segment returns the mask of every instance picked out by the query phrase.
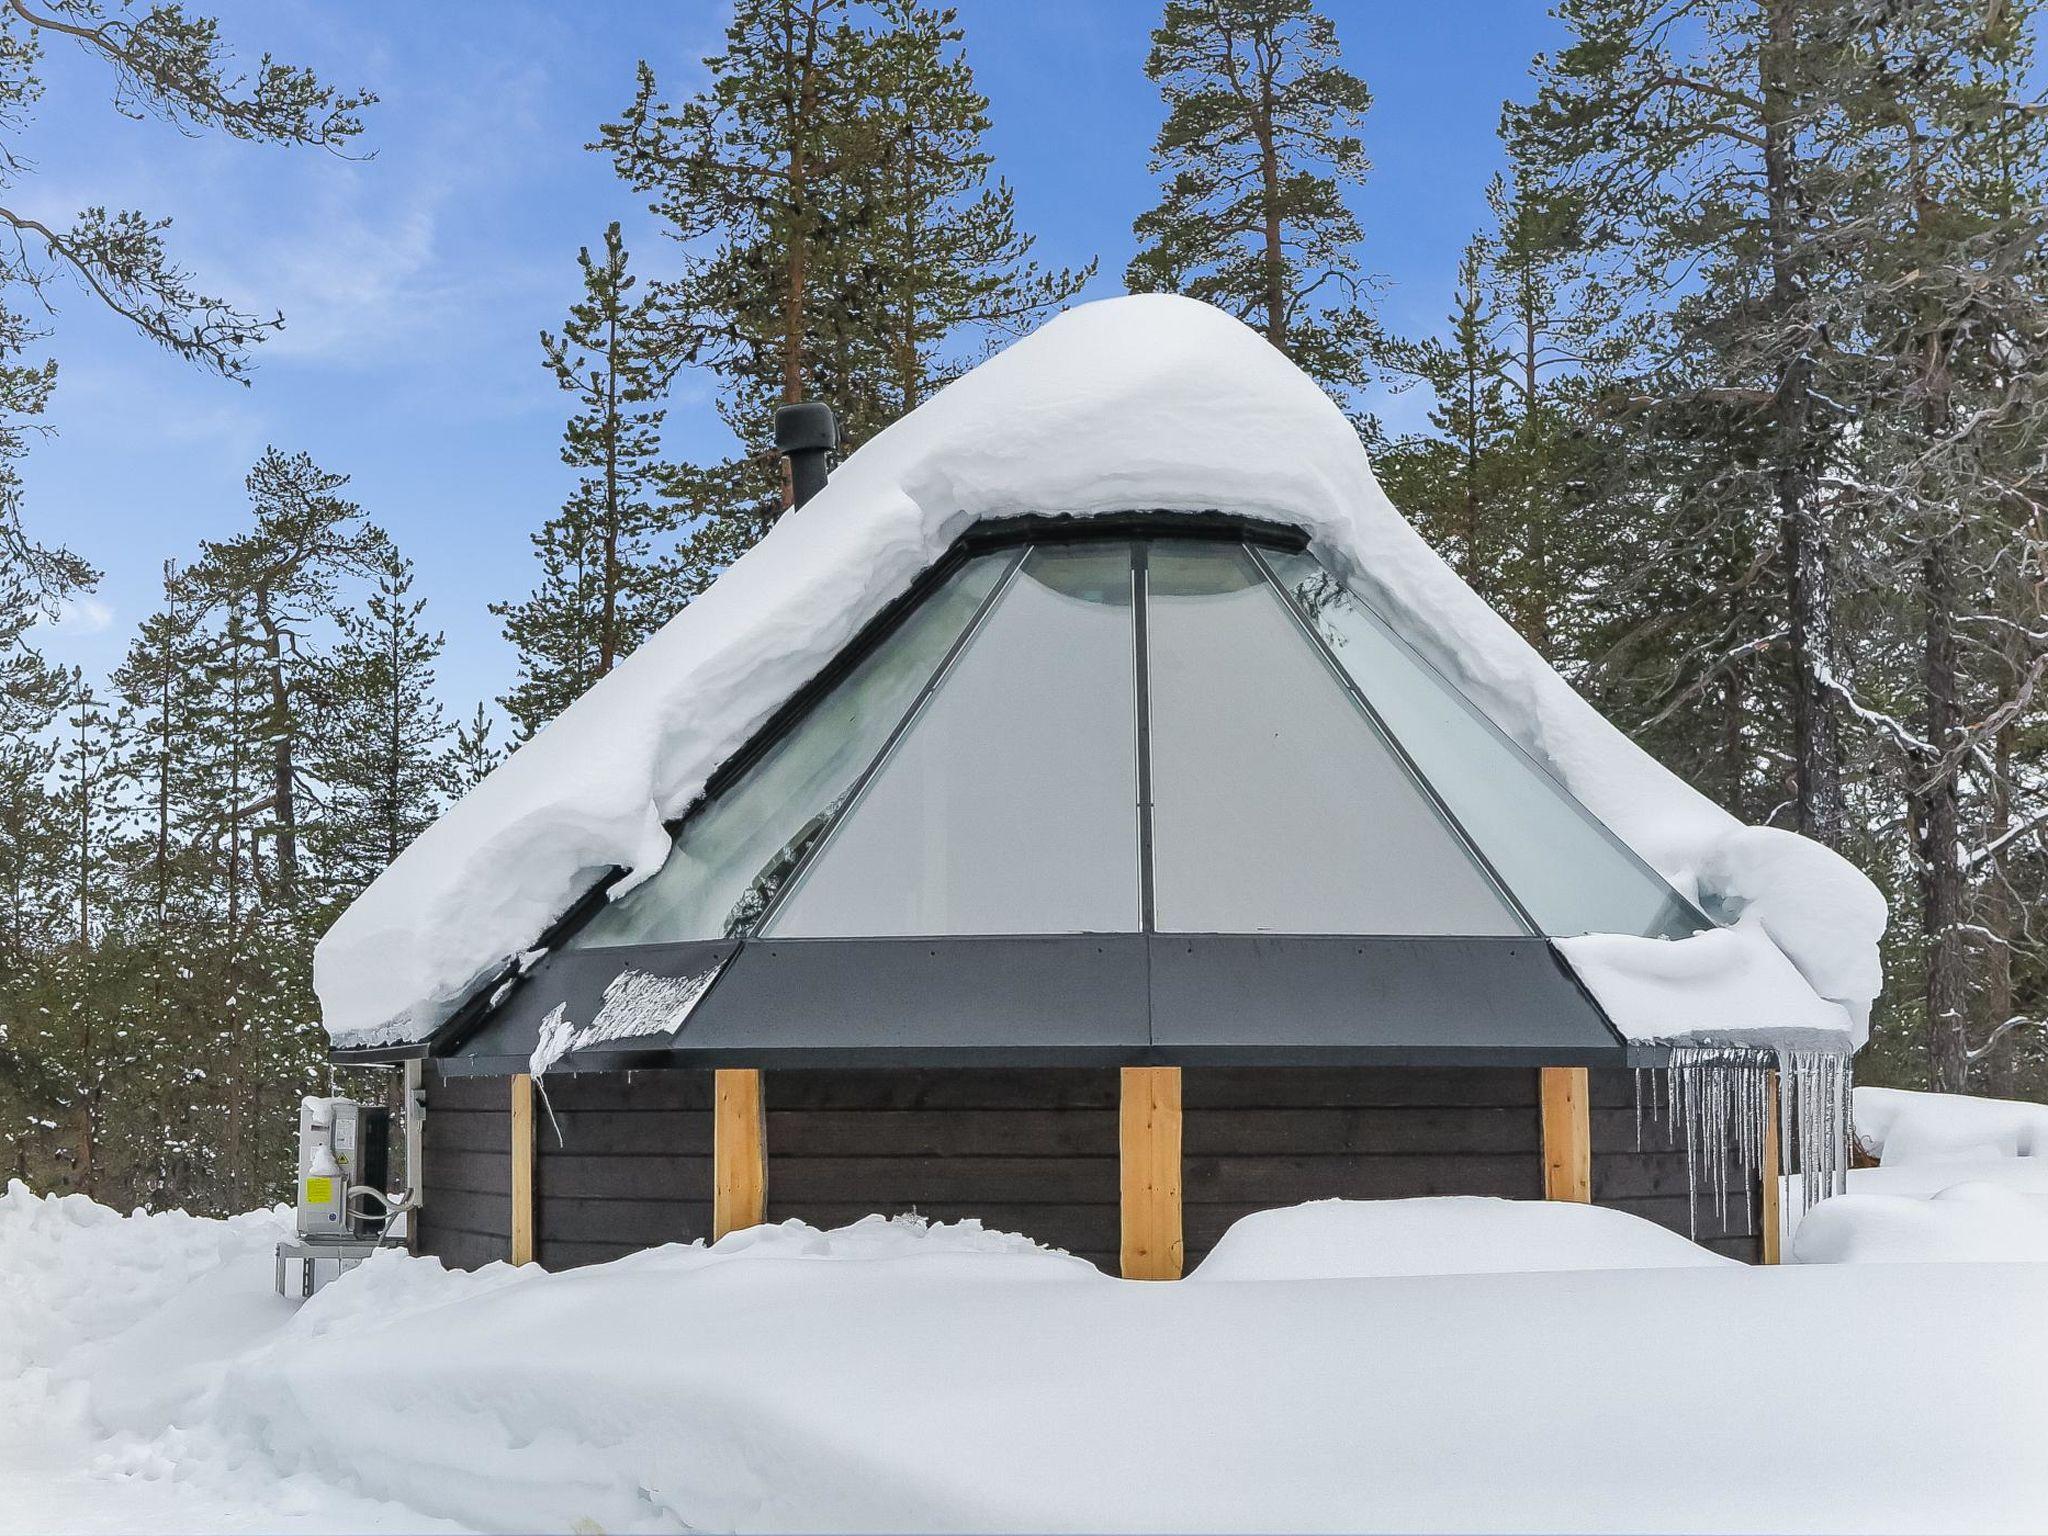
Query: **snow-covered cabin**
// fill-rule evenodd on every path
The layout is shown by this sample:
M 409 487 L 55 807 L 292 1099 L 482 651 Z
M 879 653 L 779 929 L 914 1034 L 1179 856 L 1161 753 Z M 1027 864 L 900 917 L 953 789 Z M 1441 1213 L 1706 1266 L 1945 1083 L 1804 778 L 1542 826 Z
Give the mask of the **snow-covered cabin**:
M 985 363 L 865 446 L 698 599 L 430 828 L 341 918 L 319 946 L 315 975 L 338 1062 L 420 1062 L 425 1154 L 419 1247 L 464 1265 L 514 1255 L 564 1266 L 788 1216 L 831 1225 L 877 1210 L 980 1218 L 1140 1275 L 1177 1274 L 1245 1211 L 1315 1198 L 1463 1193 L 1589 1199 L 1648 1215 L 1744 1255 L 1762 1251 L 1765 1068 L 1781 1061 L 1814 1093 L 1866 1032 L 1885 910 L 1874 887 L 1831 853 L 1788 832 L 1744 826 L 1672 777 L 1598 715 L 1448 569 L 1386 500 L 1344 413 L 1258 335 L 1207 305 L 1158 295 L 1079 307 Z M 1688 1206 L 1686 1152 L 1655 1126 L 1637 1142 L 1641 1071 L 1716 1178 L 1750 1182 L 1704 1215 Z M 1839 1130 L 1811 1113 L 1798 1122 L 1815 1166 Z

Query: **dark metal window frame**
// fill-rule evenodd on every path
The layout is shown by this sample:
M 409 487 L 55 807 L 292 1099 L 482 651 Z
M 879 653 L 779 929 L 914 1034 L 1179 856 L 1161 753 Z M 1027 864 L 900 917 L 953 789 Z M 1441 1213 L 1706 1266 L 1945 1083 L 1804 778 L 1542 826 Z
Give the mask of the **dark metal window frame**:
M 770 946 L 795 955 L 839 946 L 922 946 L 935 957 L 943 946 L 975 949 L 1009 942 L 999 935 L 884 940 L 771 939 L 758 937 L 918 717 L 1014 580 L 1035 544 L 1123 541 L 1131 545 L 1140 921 L 1136 934 L 1017 936 L 1024 942 L 1085 947 L 1098 941 L 1187 944 L 1190 951 L 1238 940 L 1315 943 L 1317 936 L 1157 934 L 1154 921 L 1147 603 L 1150 547 L 1159 540 L 1221 542 L 1240 545 L 1297 627 L 1469 857 L 1528 931 L 1525 939 L 1446 938 L 1430 942 L 1465 947 L 1475 958 L 1502 944 L 1548 947 L 1536 922 L 1361 692 L 1261 551 L 1305 551 L 1309 538 L 1295 527 L 1218 511 L 1202 513 L 1140 511 L 1086 517 L 1031 515 L 981 521 L 970 528 L 709 776 L 701 793 L 666 826 L 672 838 L 700 808 L 732 786 L 901 626 L 911 613 L 971 559 L 1009 548 L 1016 554 L 851 787 L 839 814 L 812 840 L 745 934 L 726 940 L 564 951 L 558 948 L 602 909 L 624 869 L 614 869 L 583 894 L 534 944 L 546 955 L 531 970 L 511 963 L 484 982 L 428 1040 L 400 1045 L 333 1050 L 335 1061 L 380 1061 L 470 1053 L 477 1071 L 517 1071 L 516 1060 L 475 1037 L 504 1034 L 490 1025 L 520 993 L 517 1016 L 567 990 L 588 992 L 589 976 L 661 949 L 677 962 L 716 948 L 731 962 L 749 946 Z M 1623 1039 L 1553 953 L 1549 959 L 1599 1025 L 1598 1046 L 1493 1047 L 1488 1059 L 1500 1061 L 1535 1052 L 1554 1065 L 1578 1058 L 1612 1060 Z M 1287 1055 L 1231 1048 L 1215 1059 L 1421 1060 L 1430 1047 L 1412 1042 Z M 1073 1042 L 1022 1047 L 1032 1058 L 1156 1060 L 1147 1005 L 1147 1044 L 1134 1039 L 1083 1049 Z M 646 1065 L 656 1058 L 676 1060 L 676 1042 L 626 1042 L 593 1055 L 587 1065 Z M 1600 832 L 1642 862 L 1559 785 L 1560 791 Z M 926 1048 L 920 1058 L 931 1064 L 947 1052 Z M 1455 1059 L 1472 1060 L 1470 1045 L 1448 1052 Z M 1555 784 L 1555 778 L 1516 747 L 1517 753 Z M 986 1042 L 965 1054 L 979 1059 L 993 1044 Z M 1357 936 L 1319 936 L 1339 946 Z M 1400 942 L 1365 937 L 1360 945 Z M 729 987 L 724 974 L 712 991 Z

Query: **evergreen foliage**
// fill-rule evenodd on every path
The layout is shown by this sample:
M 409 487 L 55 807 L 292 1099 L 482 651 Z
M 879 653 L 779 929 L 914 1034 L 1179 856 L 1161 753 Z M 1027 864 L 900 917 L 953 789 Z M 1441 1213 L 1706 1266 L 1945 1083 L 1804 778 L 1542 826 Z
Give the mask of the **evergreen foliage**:
M 582 473 L 560 512 L 532 536 L 542 578 L 523 601 L 492 605 L 520 658 L 520 680 L 502 701 L 524 737 L 532 734 L 603 676 L 679 606 L 674 545 L 681 514 L 660 490 L 659 431 L 664 412 L 656 401 L 674 369 L 673 358 L 657 319 L 658 301 L 649 293 L 637 297 L 618 223 L 605 230 L 603 252 L 578 251 L 584 295 L 570 310 L 561 335 L 541 333 L 544 364 L 577 405 L 564 430 L 561 460 Z
M 1310 0 L 1169 0 L 1145 67 L 1164 95 L 1168 111 L 1154 146 L 1152 169 L 1165 178 L 1160 201 L 1134 221 L 1140 248 L 1125 273 L 1131 291 L 1175 291 L 1205 300 L 1246 320 L 1328 389 L 1343 399 L 1365 384 L 1376 338 L 1371 280 L 1363 274 L 1359 251 L 1363 233 L 1349 200 L 1370 169 L 1358 129 L 1372 99 L 1363 81 L 1340 65 L 1335 26 Z

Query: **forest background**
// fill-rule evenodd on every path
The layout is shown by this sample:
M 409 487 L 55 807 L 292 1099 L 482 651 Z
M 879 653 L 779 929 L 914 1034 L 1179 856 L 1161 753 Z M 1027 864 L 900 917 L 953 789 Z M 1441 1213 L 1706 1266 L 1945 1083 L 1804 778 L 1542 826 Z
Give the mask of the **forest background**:
M 2035 52 L 2044 0 L 1573 0 L 1395 9 L 1336 0 L 1059 0 L 946 8 L 913 0 L 738 0 L 723 6 L 332 8 L 5 0 L 0 35 L 0 1166 L 40 1187 L 221 1212 L 273 1197 L 287 1180 L 292 1101 L 327 1080 L 309 959 L 322 928 L 433 816 L 707 584 L 780 516 L 787 494 L 765 439 L 776 404 L 824 397 L 855 447 L 980 357 L 1069 303 L 1123 291 L 1186 291 L 1240 314 L 1347 405 L 1395 502 L 1555 666 L 1664 762 L 1748 820 L 1795 828 L 1839 848 L 1884 887 L 1895 913 L 1866 1081 L 2043 1096 L 2048 812 L 2043 409 L 2048 403 L 2048 123 Z

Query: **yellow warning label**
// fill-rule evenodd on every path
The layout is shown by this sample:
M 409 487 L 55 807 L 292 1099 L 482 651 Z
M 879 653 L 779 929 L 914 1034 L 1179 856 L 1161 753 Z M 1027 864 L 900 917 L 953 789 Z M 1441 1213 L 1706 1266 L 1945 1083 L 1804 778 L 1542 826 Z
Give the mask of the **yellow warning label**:
M 324 1205 L 332 1203 L 334 1192 L 334 1181 L 332 1177 L 322 1176 L 309 1176 L 305 1181 L 305 1202 L 310 1205 Z

